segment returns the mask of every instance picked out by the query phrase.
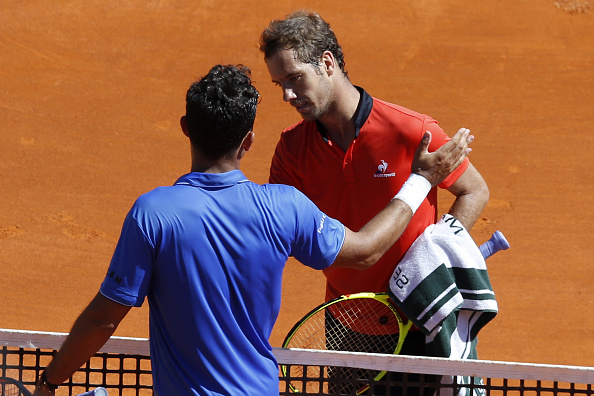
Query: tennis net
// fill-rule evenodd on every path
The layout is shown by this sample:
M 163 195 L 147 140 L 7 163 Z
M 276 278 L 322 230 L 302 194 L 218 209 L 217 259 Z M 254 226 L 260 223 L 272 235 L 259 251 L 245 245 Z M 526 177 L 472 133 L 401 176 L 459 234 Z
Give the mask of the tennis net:
M 463 360 L 329 351 L 318 351 L 275 348 L 274 352 L 279 364 L 279 395 L 305 394 L 328 395 L 385 394 L 420 395 L 479 395 L 518 396 L 594 395 L 594 368 L 586 367 L 488 361 Z M 75 395 L 100 386 L 106 388 L 110 395 L 152 395 L 152 380 L 148 340 L 139 338 L 112 337 L 98 353 L 58 389 L 57 395 Z M 36 378 L 65 340 L 66 334 L 18 330 L 0 329 L 0 377 L 11 377 L 19 380 L 32 390 Z M 377 374 L 383 371 L 388 371 L 384 376 Z

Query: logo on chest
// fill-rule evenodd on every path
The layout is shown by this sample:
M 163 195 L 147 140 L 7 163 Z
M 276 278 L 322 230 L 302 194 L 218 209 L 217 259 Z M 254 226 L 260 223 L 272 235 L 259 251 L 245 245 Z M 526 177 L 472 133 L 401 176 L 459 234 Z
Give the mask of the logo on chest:
M 374 177 L 395 177 L 395 173 L 389 170 L 388 165 L 384 160 L 381 160 L 381 163 L 378 165 L 376 173 L 375 172 Z

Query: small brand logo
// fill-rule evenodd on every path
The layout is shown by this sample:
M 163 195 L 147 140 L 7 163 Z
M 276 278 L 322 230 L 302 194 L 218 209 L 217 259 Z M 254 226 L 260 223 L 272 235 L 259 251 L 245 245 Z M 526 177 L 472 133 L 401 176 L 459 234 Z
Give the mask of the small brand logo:
M 387 163 L 383 160 L 381 160 L 381 163 L 377 166 L 378 170 L 377 171 L 374 175 L 374 177 L 394 177 L 395 173 L 390 171 L 388 168 L 388 163 Z
M 110 270 L 108 270 L 107 276 L 111 279 L 116 282 L 116 284 L 120 285 L 122 278 L 115 273 L 114 271 Z
M 325 220 L 326 219 L 326 215 L 323 215 L 321 219 L 319 228 L 317 230 L 318 233 L 321 233 L 323 229 Z
M 397 266 L 392 276 L 392 279 L 397 287 L 402 290 L 409 282 L 409 280 L 407 276 L 403 273 L 402 274 L 402 269 L 398 267 Z

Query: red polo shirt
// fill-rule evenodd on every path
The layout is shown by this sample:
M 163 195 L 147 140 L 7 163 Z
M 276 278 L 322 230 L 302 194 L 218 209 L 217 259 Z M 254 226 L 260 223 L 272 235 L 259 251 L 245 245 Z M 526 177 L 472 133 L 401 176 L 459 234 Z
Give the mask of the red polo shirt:
M 361 98 L 355 117 L 357 129 L 356 138 L 346 152 L 328 139 L 319 123 L 311 121 L 302 121 L 283 131 L 272 161 L 269 182 L 291 185 L 303 192 L 326 214 L 339 220 L 353 231 L 357 231 L 387 205 L 410 175 L 412 159 L 425 131 L 433 133 L 429 151 L 434 151 L 450 139 L 432 118 L 397 105 L 373 98 L 360 88 Z M 427 226 L 437 221 L 437 190 L 432 189 L 411 220 L 403 234 L 390 250 L 371 268 L 365 271 L 330 267 L 324 271 L 327 279 L 326 299 L 357 292 L 387 292 L 389 280 L 397 264 L 403 257 L 409 247 Z M 467 168 L 469 162 L 467 158 L 439 187 L 449 188 Z

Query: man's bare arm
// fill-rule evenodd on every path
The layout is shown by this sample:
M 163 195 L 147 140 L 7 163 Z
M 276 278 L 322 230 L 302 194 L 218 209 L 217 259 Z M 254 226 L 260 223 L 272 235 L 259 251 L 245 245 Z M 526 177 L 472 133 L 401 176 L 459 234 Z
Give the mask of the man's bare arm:
M 65 381 L 101 348 L 114 332 L 121 321 L 132 307 L 122 305 L 110 300 L 98 293 L 81 314 L 75 322 L 69 335 L 60 349 L 46 369 L 47 380 L 51 383 L 58 385 Z M 55 394 L 49 388 L 38 383 L 33 396 L 42 396 Z
M 486 205 L 489 199 L 489 190 L 487 185 L 483 178 L 471 163 L 468 168 L 448 190 L 457 197 L 449 211 L 449 212 L 464 225 L 467 230 L 470 230 L 478 219 L 482 211 Z

